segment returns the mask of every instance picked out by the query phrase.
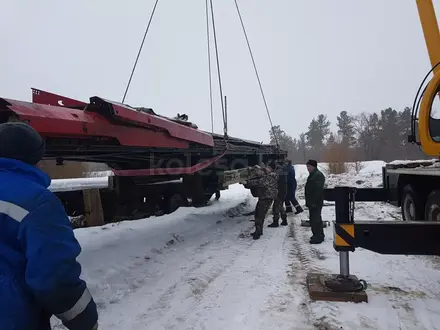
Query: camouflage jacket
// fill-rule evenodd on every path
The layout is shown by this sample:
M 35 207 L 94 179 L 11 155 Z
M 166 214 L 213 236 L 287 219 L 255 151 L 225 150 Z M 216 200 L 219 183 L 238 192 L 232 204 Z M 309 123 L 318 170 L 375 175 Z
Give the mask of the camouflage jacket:
M 278 195 L 278 175 L 274 172 L 272 172 L 259 177 L 248 180 L 245 186 L 250 189 L 254 191 L 253 196 L 263 199 L 276 199 Z

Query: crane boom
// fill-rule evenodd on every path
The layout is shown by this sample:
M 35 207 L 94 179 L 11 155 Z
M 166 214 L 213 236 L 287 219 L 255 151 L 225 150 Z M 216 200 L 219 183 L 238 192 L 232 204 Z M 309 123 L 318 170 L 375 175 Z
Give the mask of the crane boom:
M 417 93 L 412 115 L 412 132 L 410 138 L 410 142 L 416 142 L 419 138 L 421 147 L 424 153 L 430 156 L 440 156 L 440 119 L 435 117 L 437 116 L 436 112 L 432 112 L 432 106 L 436 95 L 440 95 L 440 32 L 434 6 L 432 0 L 416 0 L 417 7 L 427 49 L 431 64 L 431 70 L 433 73 L 433 77 L 426 86 L 421 94 Z M 416 123 L 418 123 L 418 135 L 415 130 Z M 425 79 L 430 75 L 428 74 Z
M 430 60 L 432 67 L 436 66 L 440 61 L 440 33 L 434 7 L 432 0 L 416 0 L 416 2 L 420 19 L 427 48 L 429 54 Z M 440 66 L 434 69 L 434 74 L 436 74 L 440 71 Z

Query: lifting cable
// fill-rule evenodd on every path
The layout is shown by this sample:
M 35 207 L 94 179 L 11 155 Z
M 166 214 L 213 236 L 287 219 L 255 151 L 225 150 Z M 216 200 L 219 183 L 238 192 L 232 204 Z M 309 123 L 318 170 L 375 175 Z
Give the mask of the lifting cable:
M 260 89 L 261 94 L 263 99 L 267 114 L 275 141 L 277 147 L 279 148 L 279 144 L 278 139 L 275 133 L 274 127 L 271 118 L 270 113 L 261 82 L 256 65 L 253 54 L 247 34 L 241 14 L 237 1 L 238 0 L 234 0 L 237 11 L 241 24 L 247 44 L 251 58 L 256 75 Z
M 213 103 L 212 82 L 212 75 L 211 62 L 210 41 L 209 17 L 209 0 L 206 0 L 205 4 L 206 10 L 206 21 L 207 39 L 207 43 L 208 63 L 209 85 L 210 101 L 211 122 L 211 129 L 212 133 L 214 133 L 214 129 L 213 108 Z
M 219 61 L 218 48 L 217 40 L 215 23 L 214 14 L 213 4 L 212 0 L 210 0 L 211 17 L 212 19 L 213 33 L 214 39 L 215 49 L 217 68 L 217 73 L 219 82 L 219 86 L 221 102 L 222 114 L 223 118 L 224 130 L 224 135 L 226 141 L 227 135 L 227 122 L 225 110 L 222 86 Z
M 131 83 L 131 81 L 137 65 L 142 49 L 147 35 L 157 6 L 159 0 L 156 0 L 148 23 L 142 40 L 136 59 L 130 76 L 128 83 L 126 87 L 122 101 L 123 104 L 125 101 L 126 96 Z

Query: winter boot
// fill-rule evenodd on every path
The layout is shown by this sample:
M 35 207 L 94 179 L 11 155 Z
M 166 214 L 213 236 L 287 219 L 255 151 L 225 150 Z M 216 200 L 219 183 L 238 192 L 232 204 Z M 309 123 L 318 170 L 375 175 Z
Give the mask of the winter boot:
M 299 205 L 296 207 L 296 210 L 295 215 L 302 213 L 304 211 L 302 207 Z
M 279 227 L 279 221 L 277 220 L 273 220 L 273 221 L 272 223 L 268 225 L 268 227 L 273 228 Z
M 287 226 L 288 224 L 287 219 L 283 219 L 281 223 L 281 226 Z
M 324 241 L 324 237 L 314 237 L 312 236 L 309 243 L 312 244 L 320 244 Z
M 260 235 L 261 237 L 263 233 L 262 230 L 262 226 L 256 226 L 256 230 L 255 231 L 252 235 L 254 240 L 256 240 L 260 238 Z
M 289 205 L 287 206 L 286 207 L 286 213 L 292 213 L 293 212 L 292 207 L 293 206 Z

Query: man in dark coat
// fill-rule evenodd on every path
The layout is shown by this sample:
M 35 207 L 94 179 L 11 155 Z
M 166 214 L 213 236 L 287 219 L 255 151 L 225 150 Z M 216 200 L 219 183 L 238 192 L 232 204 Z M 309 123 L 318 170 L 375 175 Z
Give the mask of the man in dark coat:
M 258 197 L 258 200 L 255 211 L 255 232 L 251 234 L 255 240 L 260 238 L 263 233 L 263 227 L 265 218 L 268 211 L 273 202 L 277 198 L 278 192 L 278 175 L 270 167 L 266 166 L 263 169 L 261 176 L 257 177 L 247 180 L 244 186 L 247 188 L 252 190 L 254 196 Z
M 273 217 L 273 221 L 268 227 L 274 228 L 279 227 L 279 222 L 280 214 L 282 219 L 281 226 L 288 226 L 287 219 L 287 215 L 284 208 L 284 201 L 286 197 L 287 191 L 287 177 L 286 168 L 281 164 L 276 164 L 276 172 L 278 176 L 278 194 L 276 199 L 274 200 L 272 209 Z
M 50 330 L 50 317 L 54 315 L 59 318 L 68 330 L 90 330 L 97 329 L 97 307 L 84 281 L 80 278 L 81 266 L 76 260 L 81 248 L 74 235 L 72 227 L 62 204 L 52 192 L 47 189 L 51 181 L 49 176 L 35 166 L 43 157 L 45 150 L 45 141 L 31 126 L 20 122 L 0 123 L 0 256 L 0 328 L 4 330 Z
M 321 213 L 323 205 L 324 195 L 325 176 L 317 169 L 317 160 L 309 160 L 307 163 L 307 167 L 309 174 L 306 184 L 305 189 L 305 193 L 306 205 L 309 210 L 310 223 L 312 231 L 312 236 L 310 240 L 310 244 L 319 244 L 323 242 L 324 238 L 323 225 Z
M 295 176 L 295 170 L 293 165 L 292 164 L 291 160 L 288 160 L 286 165 L 287 179 L 287 192 L 285 200 L 286 208 L 286 213 L 290 213 L 294 211 L 292 211 L 292 203 L 296 210 L 295 214 L 298 214 L 304 211 L 303 210 L 302 208 L 299 204 L 295 196 L 297 187 L 297 182 Z

